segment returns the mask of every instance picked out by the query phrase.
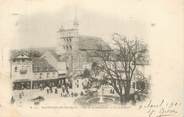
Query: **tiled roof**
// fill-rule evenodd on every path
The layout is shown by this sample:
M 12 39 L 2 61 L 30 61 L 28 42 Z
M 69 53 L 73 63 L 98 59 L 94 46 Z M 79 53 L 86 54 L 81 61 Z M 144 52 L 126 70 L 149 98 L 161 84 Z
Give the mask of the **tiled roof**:
M 51 47 L 46 47 L 44 48 L 29 48 L 21 49 L 17 50 L 17 49 L 11 51 L 11 57 L 10 55 L 11 59 L 12 59 L 18 56 L 19 55 L 23 55 L 21 54 L 26 55 L 31 58 L 40 57 L 47 51 L 50 51 L 52 54 L 53 55 L 56 57 L 56 54 L 54 46 L 53 48 Z
M 55 49 L 48 49 L 50 50 L 45 50 L 49 52 L 50 52 L 55 59 L 60 62 L 62 60 L 60 58 L 61 56 L 57 54 Z
M 24 50 L 12 50 L 11 53 L 10 58 L 11 60 L 16 58 L 21 55 L 25 55 L 29 57 L 30 57 L 26 51 Z
M 43 58 L 32 58 L 33 66 L 33 72 L 56 72 L 56 69 L 51 65 Z
M 46 50 L 50 50 L 52 48 L 25 48 L 23 49 L 16 49 L 11 51 L 11 55 L 10 58 L 12 59 L 18 56 L 19 55 L 23 54 L 26 55 L 31 58 L 37 57 L 41 57 L 41 56 Z

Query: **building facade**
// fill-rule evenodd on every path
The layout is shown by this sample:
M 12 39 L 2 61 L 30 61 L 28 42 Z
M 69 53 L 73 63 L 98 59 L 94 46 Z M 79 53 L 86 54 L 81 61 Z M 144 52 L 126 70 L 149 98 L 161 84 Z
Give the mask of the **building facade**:
M 104 48 L 105 49 L 110 49 L 110 46 L 101 39 L 102 38 L 91 36 L 86 36 L 79 34 L 79 24 L 76 19 L 75 21 L 74 19 L 73 26 L 74 27 L 67 29 L 69 28 L 64 28 L 63 26 L 58 30 L 59 38 L 58 42 L 58 46 L 56 50 L 58 54 L 62 56 L 66 56 L 67 58 L 66 62 L 68 70 L 73 73 L 83 71 L 87 66 L 89 69 L 89 65 L 91 68 L 91 64 L 96 61 L 95 57 L 91 56 L 98 48 L 98 45 L 102 45 Z
M 13 57 L 10 62 L 11 66 L 11 74 L 10 74 L 13 85 L 13 90 L 35 89 L 43 89 L 46 87 L 60 87 L 65 84 L 65 81 L 66 77 L 65 72 L 66 70 L 61 71 L 61 69 L 59 69 L 52 64 L 51 65 L 48 61 L 48 57 L 44 54 L 43 53 L 44 57 L 40 56 L 41 57 L 36 57 L 30 56 L 29 57 L 28 52 L 21 51 L 23 52 L 18 52 L 18 54 Z M 63 63 L 63 68 L 66 68 Z M 52 59 L 53 55 L 52 57 L 49 57 Z M 59 61 L 58 63 L 60 63 Z

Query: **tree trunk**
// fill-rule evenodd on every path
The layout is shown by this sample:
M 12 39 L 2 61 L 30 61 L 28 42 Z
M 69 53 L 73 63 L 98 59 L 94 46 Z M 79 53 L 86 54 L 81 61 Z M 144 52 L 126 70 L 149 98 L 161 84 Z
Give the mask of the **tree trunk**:
M 125 97 L 122 95 L 120 95 L 120 102 L 121 104 L 125 104 Z
M 128 81 L 127 85 L 124 90 L 125 90 L 125 102 L 127 103 L 130 99 L 130 93 L 131 83 L 129 82 Z
M 128 91 L 126 94 L 125 92 L 125 102 L 127 103 L 129 101 L 130 97 L 130 95 Z

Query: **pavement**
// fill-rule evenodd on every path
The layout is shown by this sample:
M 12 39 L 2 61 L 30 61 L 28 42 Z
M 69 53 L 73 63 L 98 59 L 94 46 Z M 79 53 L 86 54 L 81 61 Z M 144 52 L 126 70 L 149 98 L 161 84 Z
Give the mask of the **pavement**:
M 33 99 L 38 97 L 39 96 L 43 97 L 45 99 L 39 102 L 41 103 L 39 105 L 49 106 L 49 105 L 51 106 L 56 105 L 60 106 L 58 105 L 65 106 L 73 106 L 74 104 L 74 102 L 77 97 L 63 97 L 60 95 L 61 90 L 59 88 L 58 90 L 58 94 L 52 93 L 46 94 L 48 93 L 44 90 L 40 91 L 42 90 L 33 89 L 35 90 L 22 90 L 24 91 L 17 90 L 13 92 L 13 97 L 15 101 L 15 105 L 22 106 L 27 105 L 32 106 L 30 105 L 35 105 Z M 20 94 L 23 94 L 20 99 L 19 96 Z

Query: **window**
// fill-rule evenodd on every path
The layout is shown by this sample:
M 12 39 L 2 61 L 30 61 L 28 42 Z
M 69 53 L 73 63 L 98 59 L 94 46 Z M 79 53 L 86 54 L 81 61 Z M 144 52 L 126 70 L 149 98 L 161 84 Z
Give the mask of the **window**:
M 70 48 L 72 51 L 72 46 L 70 44 Z

